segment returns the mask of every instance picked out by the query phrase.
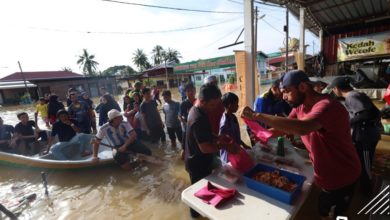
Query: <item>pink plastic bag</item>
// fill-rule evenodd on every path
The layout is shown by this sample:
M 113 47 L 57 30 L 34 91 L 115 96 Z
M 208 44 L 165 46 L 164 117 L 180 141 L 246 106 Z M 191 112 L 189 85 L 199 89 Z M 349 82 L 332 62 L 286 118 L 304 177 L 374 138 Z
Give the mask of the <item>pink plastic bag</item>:
M 267 130 L 268 129 L 263 128 L 260 124 L 255 121 L 253 121 L 243 118 L 244 121 L 250 129 L 255 136 L 264 144 L 266 144 L 271 136 L 272 136 L 272 133 Z
M 221 203 L 221 202 L 226 201 L 232 198 L 236 195 L 237 191 L 236 189 L 228 189 L 219 188 L 208 182 L 206 186 L 202 188 L 197 192 L 194 195 L 199 198 L 203 200 L 203 202 L 204 202 L 211 205 L 216 206 Z
M 390 84 L 389 84 L 386 91 L 384 95 L 384 99 L 389 106 L 390 104 Z
M 255 165 L 252 159 L 244 149 L 240 147 L 240 149 L 239 153 L 235 154 L 228 153 L 228 159 L 230 162 L 233 168 L 242 173 L 245 173 L 252 169 Z

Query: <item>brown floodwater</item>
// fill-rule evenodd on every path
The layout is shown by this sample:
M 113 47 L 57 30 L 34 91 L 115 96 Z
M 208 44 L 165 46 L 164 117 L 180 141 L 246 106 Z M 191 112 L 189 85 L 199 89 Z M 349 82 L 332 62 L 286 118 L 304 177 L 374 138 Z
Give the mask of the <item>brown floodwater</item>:
M 41 176 L 43 170 L 14 168 L 0 164 L 0 203 L 6 207 L 12 209 L 17 205 L 18 200 L 33 193 L 37 193 L 37 199 L 23 210 L 21 219 L 149 219 L 153 220 L 176 219 L 190 219 L 188 206 L 181 202 L 181 191 L 190 185 L 189 179 L 184 167 L 184 163 L 178 158 L 179 150 L 168 147 L 161 148 L 149 145 L 155 155 L 168 159 L 165 165 L 159 166 L 145 163 L 140 165 L 133 171 L 124 171 L 115 166 L 111 167 L 74 171 L 58 171 L 46 170 L 48 185 L 49 196 L 45 197 Z M 17 106 L 6 106 L 0 107 L 0 114 L 6 124 L 14 125 L 18 123 L 16 113 L 23 111 L 29 113 L 30 119 L 34 119 L 34 107 L 30 105 L 19 105 Z M 173 99 L 180 100 L 176 87 L 173 91 Z M 122 107 L 122 98 L 118 96 L 116 99 Z M 38 119 L 41 128 L 45 128 L 44 124 Z M 98 99 L 93 99 L 96 104 Z

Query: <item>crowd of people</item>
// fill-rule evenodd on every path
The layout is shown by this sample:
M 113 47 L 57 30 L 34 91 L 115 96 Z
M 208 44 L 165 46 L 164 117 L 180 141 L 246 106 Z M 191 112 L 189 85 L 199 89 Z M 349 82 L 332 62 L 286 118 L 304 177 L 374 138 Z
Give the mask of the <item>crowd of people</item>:
M 254 166 L 254 162 L 247 152 L 252 148 L 242 141 L 239 123 L 235 114 L 238 110 L 239 97 L 231 92 L 223 94 L 219 88 L 217 78 L 213 75 L 206 77 L 197 95 L 195 86 L 190 83 L 180 86 L 181 102 L 175 101 L 170 90 L 162 90 L 163 104 L 160 99 L 160 90 L 156 87 L 144 87 L 142 82 L 136 82 L 133 87 L 124 93 L 122 110 L 112 95 L 106 92 L 104 87 L 100 88 L 100 102 L 96 108 L 86 92 L 79 93 L 75 88 L 68 91 L 67 110 L 53 93 L 46 102 L 42 97 L 36 107 L 35 121 L 29 120 L 28 114 L 24 112 L 17 115 L 20 122 L 15 127 L 4 124 L 0 117 L 0 150 L 12 150 L 16 153 L 31 155 L 36 152 L 34 144 L 39 140 L 48 142 L 47 152 L 51 152 L 56 160 L 65 160 L 67 156 L 63 149 L 78 143 L 80 156 L 92 155 L 93 161 L 97 162 L 99 147 L 104 138 L 113 149 L 115 161 L 124 169 L 133 168 L 128 154 L 137 153 L 151 155 L 152 151 L 144 143 L 160 143 L 166 147 L 166 132 L 172 147 L 176 149 L 179 142 L 183 150 L 181 154 L 192 184 L 209 175 L 215 167 L 215 158 L 219 158 L 223 164 L 230 162 L 239 172 L 246 172 Z M 322 190 L 318 200 L 320 216 L 325 217 L 340 215 L 348 208 L 355 187 L 360 179 L 360 188 L 363 193 L 370 193 L 372 176 L 370 171 L 376 146 L 380 138 L 380 112 L 366 95 L 353 90 L 347 78 L 337 77 L 328 87 L 333 90 L 334 96 L 320 92 L 326 85 L 311 81 L 303 71 L 290 71 L 274 82 L 266 93 L 256 98 L 253 108 L 245 107 L 239 116 L 257 122 L 271 132 L 273 137 L 284 136 L 300 136 L 304 145 L 308 151 L 314 170 L 315 182 Z M 49 135 L 38 127 L 38 114 L 51 131 Z M 252 147 L 257 142 L 255 135 L 248 129 Z M 198 213 L 191 209 L 191 217 L 199 217 Z M 58 143 L 53 145 L 54 136 L 58 136 Z M 92 153 L 88 148 L 92 140 L 93 146 Z M 344 97 L 344 105 L 336 97 Z M 99 113 L 97 124 L 95 112 Z M 158 110 L 162 110 L 163 118 Z

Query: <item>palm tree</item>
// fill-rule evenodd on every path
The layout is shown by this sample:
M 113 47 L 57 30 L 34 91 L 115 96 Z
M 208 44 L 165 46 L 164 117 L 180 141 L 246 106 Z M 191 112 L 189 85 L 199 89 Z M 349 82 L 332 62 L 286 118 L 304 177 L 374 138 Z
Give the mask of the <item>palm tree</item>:
M 89 76 L 93 76 L 97 68 L 97 65 L 99 65 L 99 63 L 93 60 L 95 57 L 95 55 L 90 55 L 87 51 L 87 49 L 83 49 L 83 54 L 79 56 L 79 58 L 77 62 L 82 68 L 84 75 L 85 75 L 88 73 Z
M 178 59 L 182 58 L 182 57 L 179 51 L 175 50 L 177 49 L 168 48 L 168 49 L 165 53 L 164 60 L 165 58 L 167 62 L 173 62 L 177 64 L 180 63 L 180 60 Z
M 72 69 L 69 67 L 64 67 L 63 66 L 62 71 L 72 72 Z
M 132 60 L 134 64 L 138 67 L 140 72 L 141 72 L 146 69 L 150 67 L 150 62 L 149 64 L 148 59 L 146 55 L 143 51 L 142 49 L 135 49 L 137 50 L 133 53 L 133 57 Z
M 153 48 L 152 53 L 152 58 L 155 66 L 156 65 L 161 64 L 163 61 L 163 54 L 164 50 L 162 46 L 158 45 L 157 45 Z

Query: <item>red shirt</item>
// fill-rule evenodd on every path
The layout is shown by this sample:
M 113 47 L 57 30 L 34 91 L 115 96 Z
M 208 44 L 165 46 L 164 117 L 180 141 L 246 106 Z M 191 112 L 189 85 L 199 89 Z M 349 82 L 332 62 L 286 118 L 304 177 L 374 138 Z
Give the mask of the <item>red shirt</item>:
M 335 190 L 351 184 L 360 176 L 361 168 L 359 157 L 353 144 L 350 132 L 349 117 L 345 107 L 338 101 L 325 96 L 325 97 L 312 106 L 308 108 L 303 105 L 293 109 L 288 118 L 306 119 L 315 118 L 322 126 L 322 128 L 300 137 L 307 149 L 314 168 L 314 176 L 316 184 L 322 188 L 328 190 Z

